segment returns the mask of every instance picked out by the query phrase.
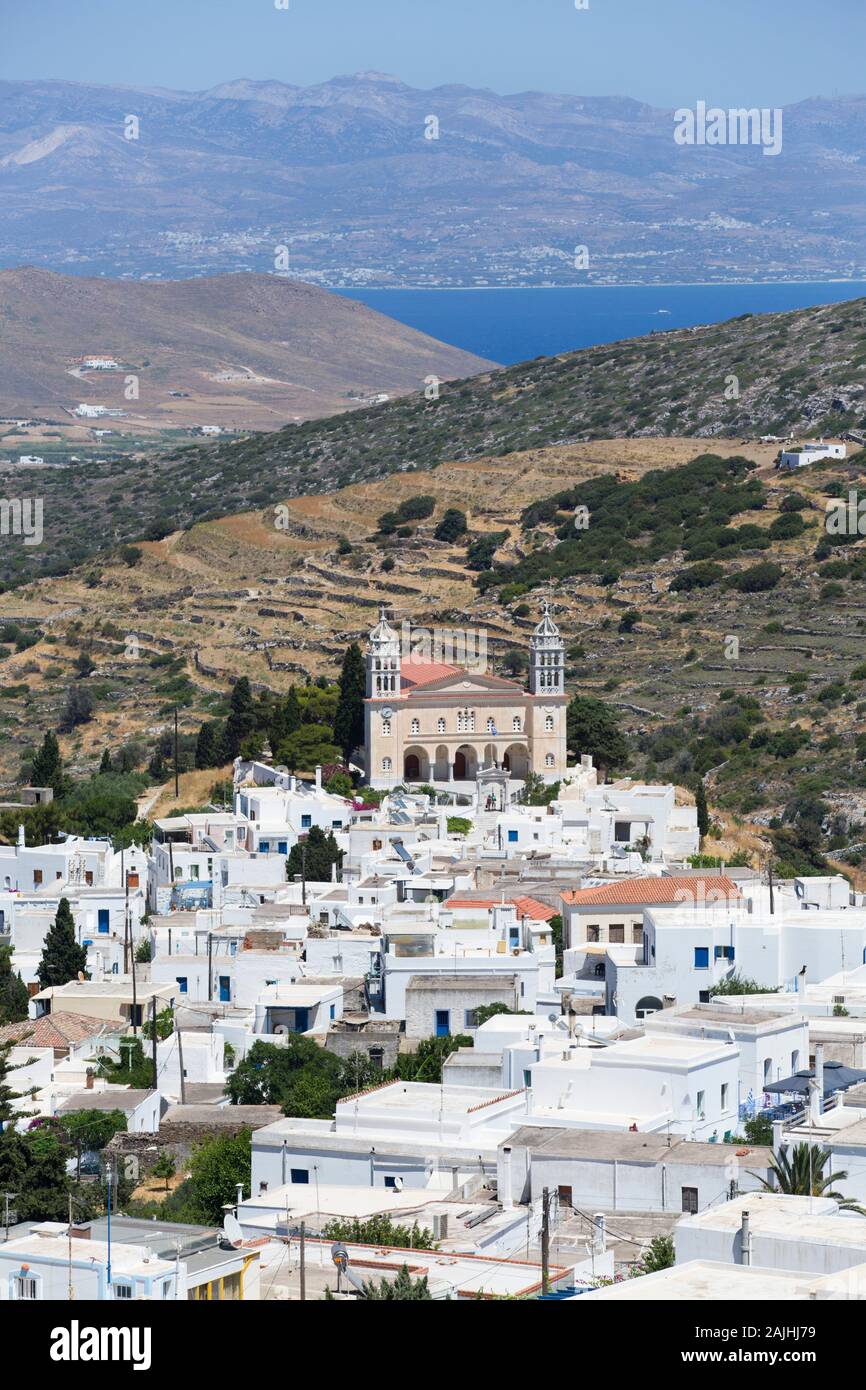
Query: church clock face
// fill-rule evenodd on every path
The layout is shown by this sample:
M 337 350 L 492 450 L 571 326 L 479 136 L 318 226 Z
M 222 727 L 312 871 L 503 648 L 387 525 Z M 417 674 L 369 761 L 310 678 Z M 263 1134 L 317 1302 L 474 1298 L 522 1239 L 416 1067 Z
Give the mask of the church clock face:
M 380 716 L 383 721 L 391 720 L 393 716 L 393 711 L 390 706 L 385 706 L 380 711 Z

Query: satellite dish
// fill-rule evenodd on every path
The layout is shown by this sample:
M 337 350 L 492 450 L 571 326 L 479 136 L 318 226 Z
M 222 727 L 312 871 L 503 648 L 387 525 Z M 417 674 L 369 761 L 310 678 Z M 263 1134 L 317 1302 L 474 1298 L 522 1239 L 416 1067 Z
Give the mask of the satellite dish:
M 348 1253 L 345 1246 L 340 1242 L 335 1242 L 331 1248 L 331 1256 L 333 1264 L 341 1271 L 346 1269 L 348 1265 Z
M 393 1189 L 398 1192 L 403 1190 L 404 1183 L 402 1178 L 399 1175 L 394 1178 Z
M 226 1239 L 230 1242 L 233 1247 L 237 1247 L 242 1243 L 244 1238 L 242 1229 L 236 1217 L 230 1213 L 226 1213 L 224 1217 L 223 1232 Z
M 283 1024 L 276 1024 L 273 1029 L 273 1035 L 278 1036 L 283 1036 L 288 1034 L 289 1030 L 287 1025 Z

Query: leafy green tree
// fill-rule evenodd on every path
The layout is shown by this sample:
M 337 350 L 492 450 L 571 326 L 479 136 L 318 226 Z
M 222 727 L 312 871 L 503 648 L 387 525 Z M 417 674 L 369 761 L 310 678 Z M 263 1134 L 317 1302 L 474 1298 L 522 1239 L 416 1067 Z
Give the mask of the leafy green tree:
M 15 1208 L 20 1221 L 39 1220 L 66 1221 L 68 1214 L 68 1196 L 71 1186 L 66 1163 L 74 1155 L 57 1120 L 38 1122 L 23 1134 L 11 1129 L 0 1134 L 0 1190 L 15 1192 Z
M 237 1185 L 241 1185 L 244 1197 L 249 1197 L 251 1188 L 251 1131 L 245 1127 L 235 1136 L 220 1137 L 206 1142 L 196 1149 L 190 1161 L 190 1177 L 194 1206 L 202 1223 L 221 1225 L 223 1220 L 223 1206 L 236 1200 Z
M 779 986 L 771 987 L 762 985 L 750 978 L 741 976 L 736 972 L 709 988 L 712 997 L 718 996 L 762 994 L 778 992 Z
M 225 724 L 225 734 L 224 739 L 226 760 L 230 761 L 239 756 L 244 742 L 257 732 L 256 712 L 249 679 L 241 676 L 234 684 L 230 699 L 230 711 Z
M 288 880 L 303 873 L 308 881 L 328 882 L 331 878 L 332 865 L 341 866 L 344 852 L 339 849 L 332 832 L 325 833 L 320 827 L 312 826 L 305 838 L 292 847 L 287 860 L 287 874 Z
M 327 1052 L 311 1039 L 299 1034 L 291 1034 L 285 1046 L 256 1041 L 228 1079 L 226 1093 L 234 1104 L 274 1104 L 283 1105 L 300 1075 L 320 1074 L 331 1080 L 335 1091 L 339 1089 L 340 1062 L 332 1053 Z
M 745 1120 L 744 1125 L 745 1138 L 750 1145 L 773 1147 L 773 1122 L 768 1114 L 759 1114 Z
M 401 1080 L 442 1084 L 442 1066 L 447 1057 L 459 1048 L 472 1046 L 472 1039 L 466 1035 L 457 1034 L 443 1037 L 434 1037 L 422 1040 L 414 1053 L 400 1054 L 397 1059 L 396 1071 Z
M 387 1214 L 379 1214 L 365 1221 L 358 1219 L 336 1219 L 325 1224 L 322 1229 L 322 1236 L 328 1240 L 420 1250 L 430 1250 L 436 1248 L 430 1231 L 426 1228 L 421 1228 L 416 1221 L 411 1227 L 395 1225 Z
M 353 795 L 353 790 L 352 780 L 349 774 L 341 771 L 337 771 L 325 782 L 325 789 L 330 793 L 348 798 Z
M 59 727 L 61 732 L 70 732 L 80 725 L 89 722 L 92 718 L 94 705 L 92 696 L 88 690 L 80 685 L 75 684 L 70 687 Z
M 656 1236 L 651 1240 L 647 1249 L 638 1262 L 634 1271 L 634 1275 L 642 1275 L 654 1273 L 675 1266 L 675 1252 L 673 1239 L 669 1236 Z
M 503 1015 L 526 1015 L 530 1011 L 516 1010 L 503 1003 L 498 1002 L 475 1007 L 474 1011 L 475 1027 L 479 1027 L 493 1017 Z
M 435 539 L 450 543 L 454 542 L 467 533 L 467 518 L 464 512 L 456 508 L 447 508 L 434 532 Z
M 40 787 L 51 787 L 57 797 L 62 795 L 64 787 L 63 764 L 56 735 L 50 731 L 45 734 L 42 743 L 33 760 L 30 776 L 32 785 Z
M 362 745 L 364 740 L 364 702 L 366 691 L 366 672 L 364 658 L 357 643 L 353 643 L 346 649 L 339 681 L 339 699 L 333 725 L 333 740 L 341 747 L 344 757 L 348 760 L 354 750 Z
M 428 1279 L 426 1275 L 415 1280 L 411 1277 L 408 1266 L 404 1264 L 393 1281 L 382 1279 L 378 1284 L 373 1280 L 366 1282 L 363 1287 L 363 1297 L 368 1300 L 403 1301 L 433 1301 L 428 1285 Z
M 616 770 L 627 763 L 629 752 L 628 743 L 620 730 L 616 714 L 606 705 L 593 697 L 576 695 L 570 701 L 567 711 L 567 737 L 569 749 L 577 756 L 589 754 L 600 771 L 606 772 Z
M 112 769 L 111 757 L 108 749 L 106 747 L 103 751 L 99 767 L 99 774 L 102 775 L 109 773 L 111 773 Z
M 177 1170 L 176 1161 L 173 1157 L 166 1149 L 157 1160 L 152 1169 L 153 1176 L 165 1181 L 166 1192 L 168 1192 L 170 1181 L 175 1175 Z
M 68 898 L 61 897 L 53 924 L 45 937 L 42 954 L 37 971 L 37 976 L 42 989 L 52 986 L 59 986 L 74 980 L 86 970 L 87 954 L 86 949 L 78 944 L 75 935 L 75 925 Z
M 80 1110 L 65 1112 L 59 1118 L 60 1124 L 69 1143 L 79 1151 L 92 1150 L 101 1151 L 118 1132 L 127 1132 L 127 1117 L 121 1110 L 103 1111 Z
M 300 727 L 285 740 L 274 753 L 277 763 L 284 764 L 292 770 L 311 772 L 316 766 L 340 762 L 342 758 L 342 751 L 335 743 L 332 729 L 326 725 L 315 723 L 302 723 Z

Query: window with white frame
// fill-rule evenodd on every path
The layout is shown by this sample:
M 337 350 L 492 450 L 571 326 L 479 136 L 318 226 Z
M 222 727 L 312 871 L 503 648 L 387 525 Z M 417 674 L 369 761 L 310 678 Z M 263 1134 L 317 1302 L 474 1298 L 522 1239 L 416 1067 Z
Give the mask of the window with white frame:
M 440 717 L 437 722 L 437 729 L 438 733 L 443 734 L 446 732 L 446 722 L 444 718 Z
M 418 735 L 420 732 L 420 721 L 416 718 L 412 718 L 411 723 L 410 730 L 412 735 Z
M 555 763 L 554 755 L 549 753 L 545 756 L 545 765 L 548 767 L 553 767 Z
M 16 1277 L 14 1281 L 15 1298 L 19 1300 L 33 1301 L 37 1299 L 37 1281 L 35 1276 L 28 1274 L 23 1274 Z
M 390 736 L 392 731 L 391 720 L 382 720 L 382 733 L 386 736 Z
M 486 731 L 490 734 L 494 734 L 496 729 L 495 722 L 492 717 L 487 719 L 486 724 Z
M 552 732 L 554 728 L 554 720 L 553 716 L 548 714 L 545 718 L 545 732 Z
M 521 720 L 520 716 L 514 716 L 512 722 L 512 728 L 513 732 L 521 732 L 522 728 Z
M 131 1283 L 121 1282 L 117 1282 L 112 1285 L 114 1299 L 123 1300 L 132 1300 L 133 1295 L 133 1291 Z
M 392 769 L 392 760 L 388 757 L 382 759 L 382 772 L 390 772 Z

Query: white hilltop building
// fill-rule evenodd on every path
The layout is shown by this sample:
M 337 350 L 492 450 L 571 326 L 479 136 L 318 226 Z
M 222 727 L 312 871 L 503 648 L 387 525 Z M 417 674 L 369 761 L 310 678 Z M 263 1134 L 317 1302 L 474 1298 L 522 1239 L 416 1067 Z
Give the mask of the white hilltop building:
M 491 794 L 505 802 L 531 771 L 550 783 L 560 780 L 566 771 L 566 709 L 564 644 L 546 603 L 530 642 L 528 690 L 515 681 L 447 661 L 418 659 L 387 620 L 385 607 L 370 635 L 366 659 L 367 677 L 365 719 L 366 773 L 371 787 L 384 789 L 419 782 L 474 795 L 488 782 Z

